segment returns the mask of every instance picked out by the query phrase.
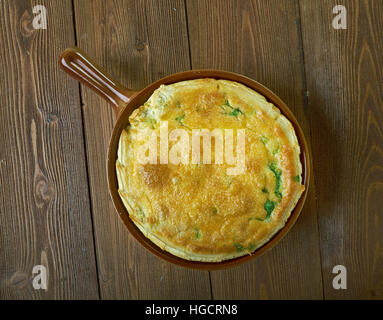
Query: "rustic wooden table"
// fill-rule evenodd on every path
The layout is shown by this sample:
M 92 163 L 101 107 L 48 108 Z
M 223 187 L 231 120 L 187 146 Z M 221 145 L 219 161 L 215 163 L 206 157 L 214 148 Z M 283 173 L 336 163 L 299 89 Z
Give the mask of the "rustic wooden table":
M 0 213 L 0 299 L 300 299 L 383 298 L 383 0 L 173 0 L 31 0 L 2 0 L 0 4 Z M 214 68 L 238 72 L 265 84 L 288 104 L 302 125 L 311 148 L 314 169 L 310 191 L 303 211 L 295 226 L 275 248 L 256 260 L 228 270 L 211 272 L 185 269 L 160 260 L 141 247 L 128 233 L 115 211 L 107 189 L 105 161 L 109 137 L 113 127 L 114 115 L 107 103 L 58 69 L 58 57 L 65 47 L 80 46 L 110 73 L 130 88 L 138 89 L 170 73 L 191 69 Z M 48 276 L 48 290 L 35 290 L 32 285 L 34 265 L 46 265 Z M 347 290 L 334 290 L 332 267 L 340 264 L 347 268 Z M 341 3 L 347 10 L 347 29 L 333 29 L 333 7 Z M 32 11 L 36 5 L 46 6 L 47 29 L 34 29 L 33 19 L 38 15 Z

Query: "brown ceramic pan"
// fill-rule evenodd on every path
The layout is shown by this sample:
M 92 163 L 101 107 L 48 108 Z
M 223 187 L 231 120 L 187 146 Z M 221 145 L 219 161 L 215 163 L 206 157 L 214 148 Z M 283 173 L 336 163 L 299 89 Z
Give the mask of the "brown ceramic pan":
M 175 264 L 196 269 L 214 270 L 234 266 L 259 256 L 277 244 L 295 223 L 301 211 L 309 188 L 310 166 L 310 159 L 307 144 L 302 131 L 295 117 L 283 101 L 271 91 L 256 81 L 239 74 L 216 70 L 192 70 L 170 75 L 151 84 L 139 91 L 130 90 L 111 78 L 84 53 L 77 48 L 68 48 L 62 53 L 59 63 L 62 69 L 76 79 L 91 88 L 110 103 L 114 110 L 117 118 L 110 140 L 107 161 L 107 174 L 110 194 L 116 209 L 124 223 L 134 238 L 147 249 L 159 257 Z M 186 80 L 198 79 L 199 78 L 206 78 L 225 79 L 241 83 L 265 96 L 267 100 L 277 106 L 293 125 L 301 148 L 302 176 L 302 182 L 306 188 L 284 227 L 269 241 L 252 254 L 217 263 L 210 263 L 190 261 L 177 257 L 161 249 L 150 240 L 144 236 L 129 217 L 129 214 L 118 194 L 118 186 L 115 166 L 119 139 L 121 132 L 129 123 L 128 119 L 133 110 L 142 105 L 161 84 L 169 84 Z

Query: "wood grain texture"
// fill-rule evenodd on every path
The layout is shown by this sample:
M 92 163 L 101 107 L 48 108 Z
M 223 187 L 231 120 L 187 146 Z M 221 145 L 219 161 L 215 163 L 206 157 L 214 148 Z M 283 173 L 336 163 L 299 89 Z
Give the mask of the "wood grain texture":
M 1 1 L 0 10 L 0 135 L 0 253 L 0 299 L 95 299 L 99 298 L 98 289 L 85 162 L 85 157 L 78 85 L 72 82 L 58 70 L 57 61 L 62 50 L 74 43 L 74 33 L 71 2 L 62 0 L 48 1 L 9 1 Z M 46 291 L 32 289 L 32 270 L 35 265 L 44 265 L 47 269 L 48 287 Z M 35 30 L 32 26 L 32 7 L 39 3 L 47 8 L 47 30 Z
M 312 129 L 312 142 L 315 174 L 317 178 L 317 199 L 323 269 L 324 291 L 326 299 L 366 299 L 383 298 L 383 168 L 383 55 L 383 2 L 378 0 L 347 0 L 340 3 L 347 8 L 348 30 L 335 30 L 332 26 L 332 9 L 339 1 L 300 1 L 307 81 L 310 125 Z M 346 265 L 348 276 L 348 290 L 333 290 L 332 285 L 332 268 L 338 264 Z
M 379 0 L 342 0 L 236 0 L 2 0 L 0 7 L 0 299 L 246 299 L 383 299 L 383 78 L 383 2 Z M 116 213 L 108 193 L 106 175 L 106 153 L 114 121 L 111 107 L 94 93 L 79 85 L 58 69 L 58 56 L 66 48 L 77 44 L 118 80 L 134 89 L 139 89 L 168 74 L 189 69 L 212 68 L 234 71 L 248 76 L 264 84 L 280 96 L 292 110 L 303 128 L 312 151 L 314 168 L 310 191 L 302 214 L 288 235 L 272 250 L 258 259 L 232 269 L 210 273 L 183 269 L 158 259 L 144 249 L 131 237 Z M 48 291 L 34 290 L 32 286 L 32 267 L 40 263 L 48 268 Z M 346 265 L 348 273 L 348 290 L 334 290 L 332 268 L 338 264 Z M 348 30 L 336 30 L 332 28 L 333 6 L 341 4 L 347 8 Z M 41 3 L 47 8 L 48 30 L 34 30 L 32 7 Z
M 102 299 L 189 299 L 210 299 L 210 285 L 208 272 L 193 271 L 172 265 L 157 258 L 143 248 L 131 237 L 116 213 L 108 192 L 106 172 L 106 154 L 110 135 L 113 127 L 114 119 L 111 108 L 95 94 L 86 88 L 82 88 L 82 94 L 86 135 L 86 140 L 93 212 L 95 225 L 96 248 L 98 260 L 101 294 Z M 75 1 L 75 8 L 78 46 L 84 50 L 117 79 L 132 89 L 141 88 L 168 74 L 189 69 L 190 65 L 184 1 L 99 1 Z
M 304 92 L 304 71 L 301 53 L 299 10 L 298 3 L 294 1 L 273 0 L 261 1 L 232 1 L 186 0 L 187 7 L 192 65 L 193 69 L 214 68 L 237 72 L 248 76 L 266 85 L 284 100 L 294 113 L 304 129 L 306 138 L 310 139 L 310 132 L 306 115 Z M 314 192 L 316 188 L 312 179 L 311 189 L 298 222 L 281 242 L 268 253 L 254 261 L 233 269 L 211 273 L 213 299 L 322 299 L 322 286 L 318 230 Z

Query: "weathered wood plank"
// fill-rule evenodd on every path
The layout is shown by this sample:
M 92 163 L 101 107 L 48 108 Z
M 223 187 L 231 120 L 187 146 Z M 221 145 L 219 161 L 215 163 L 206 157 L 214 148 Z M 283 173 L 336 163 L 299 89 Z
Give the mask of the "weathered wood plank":
M 90 209 L 78 84 L 72 82 L 58 68 L 58 57 L 62 50 L 74 43 L 74 33 L 71 1 L 54 0 L 22 1 L 1 1 L 0 10 L 0 132 L 1 136 L 0 151 L 0 299 L 99 299 Z M 35 265 L 43 265 L 47 268 L 48 280 L 46 291 L 32 289 L 32 270 Z M 35 30 L 32 26 L 33 15 L 32 8 L 38 4 L 44 5 L 47 10 L 47 30 Z
M 91 194 L 94 218 L 101 293 L 103 299 L 119 298 L 154 299 L 210 298 L 209 273 L 194 271 L 174 266 L 155 257 L 139 245 L 129 234 L 116 213 L 108 193 L 107 180 L 105 167 L 107 147 L 114 120 L 111 108 L 92 92 L 86 88 L 82 88 Z M 87 52 L 112 75 L 130 88 L 142 88 L 157 79 L 172 73 L 190 69 L 184 2 L 180 0 L 174 1 L 99 1 L 75 1 L 77 35 L 79 46 Z
M 270 0 L 260 1 L 231 1 L 189 0 L 187 4 L 192 64 L 193 69 L 208 68 L 222 69 L 237 72 L 248 76 L 264 84 L 279 95 L 290 107 L 300 122 L 309 141 L 310 133 L 304 102 L 304 94 L 303 64 L 301 53 L 299 10 L 297 1 Z M 322 285 L 315 197 L 315 185 L 313 179 L 303 212 L 296 225 L 282 241 L 268 253 L 254 261 L 233 269 L 211 273 L 213 299 L 277 299 L 281 298 L 290 299 L 322 299 Z
M 378 0 L 345 0 L 340 3 L 346 7 L 348 26 L 346 30 L 335 30 L 332 26 L 332 21 L 335 16 L 332 12 L 334 6 L 340 4 L 336 1 L 300 1 L 304 47 L 304 57 L 306 62 L 307 86 L 309 92 L 308 105 L 312 139 L 314 166 L 317 183 L 317 203 L 320 231 L 325 299 L 364 299 L 383 298 L 383 196 L 383 134 L 382 130 L 383 116 L 383 2 Z M 333 275 L 332 268 L 339 263 L 347 268 L 348 278 L 348 290 L 334 290 L 332 286 Z

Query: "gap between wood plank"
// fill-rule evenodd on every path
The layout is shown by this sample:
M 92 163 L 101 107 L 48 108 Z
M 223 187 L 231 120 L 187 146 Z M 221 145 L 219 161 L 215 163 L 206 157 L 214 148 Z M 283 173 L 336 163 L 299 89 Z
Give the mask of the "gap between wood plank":
M 91 192 L 89 175 L 88 164 L 87 146 L 85 134 L 85 124 L 83 110 L 83 104 L 84 106 L 81 89 L 81 85 L 82 84 L 78 83 L 79 96 L 80 102 L 80 109 L 82 125 L 82 136 L 84 143 L 85 164 L 87 181 L 89 198 L 90 213 L 92 232 L 92 236 L 94 247 L 95 264 L 97 281 L 98 295 L 98 299 L 101 300 L 101 292 L 99 274 L 97 250 L 96 246 L 95 235 L 93 212 L 92 196 Z M 75 11 L 74 0 L 71 0 L 72 10 L 72 15 L 74 30 L 74 34 L 75 46 L 78 46 L 77 35 L 76 16 Z
M 304 111 L 307 116 L 308 109 L 308 103 L 307 84 L 306 71 L 304 51 L 303 37 L 302 33 L 301 14 L 301 0 L 297 0 L 297 8 L 298 14 L 297 23 L 297 31 L 299 47 L 299 55 L 300 59 L 302 80 L 303 86 L 302 90 L 303 100 L 303 105 Z M 315 206 L 316 210 L 317 230 L 319 239 L 318 245 L 320 265 L 321 272 L 322 290 L 322 299 L 325 299 L 324 285 L 323 274 L 322 258 L 321 245 L 321 236 L 319 226 L 319 224 L 317 198 L 314 193 Z M 310 142 L 310 152 L 312 155 L 311 146 L 311 129 L 308 115 L 307 117 Z M 314 182 L 314 173 L 312 168 L 311 176 L 312 176 L 311 182 L 312 186 Z

